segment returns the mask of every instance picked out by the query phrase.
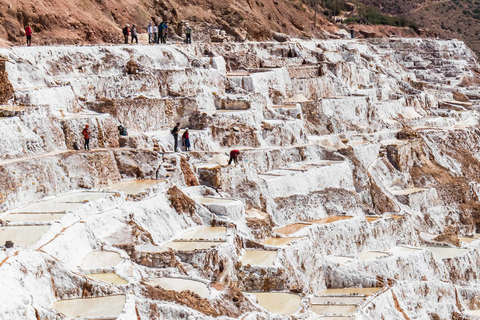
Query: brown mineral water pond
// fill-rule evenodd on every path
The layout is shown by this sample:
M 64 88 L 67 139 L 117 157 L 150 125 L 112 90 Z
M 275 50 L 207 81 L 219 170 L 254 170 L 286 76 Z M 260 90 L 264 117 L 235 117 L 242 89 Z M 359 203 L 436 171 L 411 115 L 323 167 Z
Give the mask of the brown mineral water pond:
M 368 260 L 382 258 L 390 256 L 389 254 L 385 252 L 373 251 L 366 251 L 368 252 L 364 252 L 357 255 L 357 259 L 361 260 L 362 261 L 366 261 Z
M 355 313 L 356 309 L 356 305 L 311 305 L 310 309 L 315 313 L 321 315 L 350 315 Z
M 326 289 L 321 291 L 316 294 L 320 295 L 370 295 L 374 294 L 382 289 L 379 287 L 366 287 L 364 288 L 344 288 Z
M 284 246 L 289 244 L 297 240 L 302 239 L 302 237 L 286 237 L 282 238 L 268 238 L 260 242 L 262 244 L 276 246 Z
M 111 190 L 119 190 L 131 195 L 139 194 L 147 189 L 156 185 L 160 183 L 160 180 L 150 179 L 147 179 L 143 180 L 133 180 L 121 181 L 117 183 L 111 185 L 106 188 L 106 189 Z
M 352 296 L 346 295 L 348 296 L 319 296 L 313 297 L 310 299 L 310 303 L 313 304 L 345 304 L 356 305 L 363 301 L 366 298 L 363 296 Z
M 119 253 L 111 251 L 92 251 L 85 257 L 82 263 L 82 269 L 107 268 L 112 268 L 116 266 L 122 259 Z
M 65 214 L 61 213 L 13 213 L 6 215 L 2 220 L 13 222 L 47 222 L 60 220 Z
M 195 242 L 197 241 L 172 241 L 162 245 L 162 247 L 169 248 L 179 251 L 186 251 L 201 250 L 210 249 L 213 247 L 215 247 L 225 243 L 226 242 L 217 242 L 201 241 Z
M 292 234 L 302 229 L 311 225 L 310 223 L 293 223 L 295 224 L 288 225 L 286 226 L 273 229 L 275 232 L 286 235 Z
M 128 281 L 122 278 L 121 277 L 114 273 L 95 273 L 93 274 L 89 274 L 85 275 L 89 278 L 91 278 L 96 280 L 100 280 L 108 283 L 115 284 L 123 285 L 128 283 Z
M 194 292 L 202 298 L 206 298 L 210 295 L 210 291 L 206 284 L 202 283 L 203 282 L 188 279 L 176 278 L 163 277 L 161 278 L 155 278 L 148 281 L 145 283 L 154 287 L 158 286 L 166 290 L 173 290 L 179 292 L 186 291 L 188 290 Z
M 373 222 L 378 220 L 382 218 L 383 217 L 377 216 L 365 216 L 365 218 L 367 221 L 368 222 Z
M 320 219 L 310 221 L 310 223 L 319 224 L 325 224 L 332 223 L 337 221 L 346 220 L 353 218 L 352 216 L 348 216 L 334 215 L 335 216 L 331 216 Z
M 110 296 L 91 298 L 84 298 L 64 300 L 57 301 L 53 304 L 52 308 L 62 313 L 70 318 L 80 317 L 93 318 L 95 319 L 100 318 L 113 319 L 117 318 L 124 308 L 126 298 L 125 295 L 114 295 Z
M 421 246 L 421 248 L 426 249 L 431 251 L 435 260 L 440 260 L 446 258 L 450 258 L 461 255 L 469 251 L 470 250 L 464 249 L 453 248 L 447 247 L 439 247 L 425 246 Z
M 282 315 L 289 315 L 294 313 L 300 308 L 301 297 L 295 294 L 276 292 L 247 292 L 256 296 L 258 304 L 270 312 Z
M 6 241 L 13 241 L 15 247 L 26 248 L 38 242 L 43 235 L 50 227 L 49 225 L 42 225 L 38 226 L 34 225 L 35 226 L 12 226 L 0 227 L 0 245 L 4 245 Z
M 248 250 L 242 255 L 241 259 L 242 265 L 261 266 L 272 266 L 274 265 L 274 261 L 277 256 L 277 251 L 259 250 Z
M 187 231 L 181 235 L 178 239 L 183 240 L 200 240 L 198 239 L 207 240 L 225 240 L 227 228 L 225 227 L 218 227 L 203 226 Z

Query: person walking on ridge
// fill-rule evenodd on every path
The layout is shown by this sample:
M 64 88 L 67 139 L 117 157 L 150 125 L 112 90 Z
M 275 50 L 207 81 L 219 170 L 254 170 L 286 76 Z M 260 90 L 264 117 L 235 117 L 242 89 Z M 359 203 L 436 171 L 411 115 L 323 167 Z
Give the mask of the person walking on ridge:
M 186 40 L 185 38 L 185 43 L 187 44 L 191 44 L 191 34 L 192 30 L 188 24 L 187 25 L 187 26 L 185 30 Z
M 171 130 L 171 134 L 173 135 L 174 139 L 174 152 L 177 152 L 178 144 L 178 135 L 180 131 L 180 123 L 177 123 L 175 127 Z
M 152 43 L 153 29 L 152 22 L 150 22 L 147 28 L 148 38 L 148 43 L 150 44 Z
M 85 141 L 84 144 L 84 149 L 87 150 L 91 150 L 89 149 L 89 145 L 90 135 L 91 133 L 89 129 L 89 125 L 87 124 L 83 130 L 82 133 Z
M 25 30 L 27 46 L 31 46 L 32 30 L 29 23 L 25 26 Z
M 128 44 L 129 30 L 130 32 L 129 28 L 129 24 L 126 24 L 126 25 L 123 29 L 122 31 L 124 36 L 124 43 L 127 44 Z
M 182 136 L 182 140 L 186 151 L 190 151 L 190 146 L 189 133 L 188 128 L 186 128 Z
M 233 150 L 230 152 L 230 156 L 228 164 L 229 166 L 233 161 L 236 165 L 238 162 L 238 156 L 240 152 L 239 150 Z
M 137 33 L 136 25 L 134 23 L 130 31 L 131 35 L 131 41 L 132 45 L 134 40 L 136 41 L 136 44 L 138 44 L 138 40 Z

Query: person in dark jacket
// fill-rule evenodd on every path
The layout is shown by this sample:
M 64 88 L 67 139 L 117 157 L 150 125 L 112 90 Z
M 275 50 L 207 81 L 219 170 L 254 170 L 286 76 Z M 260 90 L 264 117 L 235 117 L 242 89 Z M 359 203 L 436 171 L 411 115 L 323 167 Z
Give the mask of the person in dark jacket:
M 163 34 L 164 26 L 164 22 L 162 21 L 158 26 L 158 32 L 157 43 L 163 43 Z
M 178 135 L 180 131 L 180 123 L 177 123 L 175 127 L 172 129 L 171 134 L 173 135 L 174 139 L 174 152 L 177 152 L 178 144 Z
M 182 140 L 186 151 L 190 151 L 190 146 L 189 133 L 188 128 L 186 128 L 182 136 Z
M 185 30 L 185 34 L 186 36 L 185 43 L 187 44 L 191 44 L 191 34 L 192 30 L 188 24 Z
M 30 24 L 27 24 L 25 28 L 26 39 L 27 41 L 27 46 L 31 46 L 32 30 L 30 26 Z
M 233 150 L 230 152 L 230 156 L 228 164 L 229 166 L 233 161 L 236 165 L 238 162 L 238 156 L 240 152 L 239 150 Z
M 136 44 L 138 44 L 138 40 L 137 33 L 136 25 L 134 24 L 131 29 L 130 31 L 131 35 L 131 41 L 132 45 L 135 39 Z
M 91 150 L 89 149 L 89 145 L 90 135 L 91 133 L 89 129 L 89 125 L 87 124 L 83 130 L 82 133 L 85 141 L 84 144 L 84 149 L 87 150 Z
M 128 39 L 130 31 L 129 28 L 129 24 L 125 24 L 127 25 L 123 28 L 124 41 L 125 44 L 128 44 Z
M 168 33 L 168 26 L 166 22 L 163 22 L 163 30 L 161 34 L 162 34 L 162 43 L 166 44 Z

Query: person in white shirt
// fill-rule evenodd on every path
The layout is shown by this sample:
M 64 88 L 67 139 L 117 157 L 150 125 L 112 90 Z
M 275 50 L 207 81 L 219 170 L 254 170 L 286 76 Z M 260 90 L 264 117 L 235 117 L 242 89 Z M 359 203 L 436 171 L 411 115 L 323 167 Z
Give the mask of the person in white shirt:
M 148 42 L 149 40 L 149 44 L 152 43 L 153 28 L 152 23 L 153 22 L 150 22 L 147 28 L 147 31 L 149 39 Z
M 155 25 L 153 25 L 153 43 L 158 43 L 158 27 Z

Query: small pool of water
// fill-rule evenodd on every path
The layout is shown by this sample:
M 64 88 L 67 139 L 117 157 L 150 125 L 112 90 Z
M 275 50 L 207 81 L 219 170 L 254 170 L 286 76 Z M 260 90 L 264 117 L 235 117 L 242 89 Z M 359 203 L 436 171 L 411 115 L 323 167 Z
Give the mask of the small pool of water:
M 273 266 L 274 264 L 275 259 L 277 256 L 277 251 L 259 250 L 248 250 L 246 251 L 245 251 L 241 258 L 242 265 L 261 266 Z
M 57 301 L 53 304 L 52 308 L 62 313 L 68 317 L 71 318 L 79 317 L 116 319 L 120 314 L 124 307 L 126 299 L 125 295 L 113 295 L 115 296 L 110 296 L 90 298 L 84 298 L 64 300 Z
M 196 197 L 198 198 L 194 198 L 194 200 L 200 203 L 205 204 L 213 204 L 215 203 L 219 204 L 232 203 L 238 201 L 233 199 L 229 199 L 214 197 Z
M 46 201 L 42 202 L 33 203 L 13 211 L 15 213 L 64 213 L 76 209 L 83 204 L 77 203 L 57 203 Z
M 185 240 L 200 240 L 198 239 L 207 240 L 225 240 L 227 228 L 225 227 L 218 227 L 203 226 L 187 231 L 181 235 L 178 239 Z
M 389 254 L 385 252 L 373 251 L 366 251 L 368 252 L 364 252 L 357 255 L 357 259 L 362 260 L 360 261 L 365 261 L 373 259 L 377 259 L 386 257 L 390 256 Z
M 286 226 L 273 229 L 273 231 L 274 231 L 281 234 L 287 235 L 295 233 L 300 230 L 311 225 L 312 224 L 306 223 L 293 223 L 295 224 L 288 225 Z
M 188 279 L 176 278 L 163 277 L 161 278 L 155 278 L 147 281 L 146 284 L 154 287 L 158 286 L 166 290 L 173 290 L 179 292 L 188 290 L 194 292 L 202 298 L 206 298 L 210 295 L 210 291 L 206 284 L 202 282 Z
M 348 296 L 316 296 L 311 298 L 310 301 L 311 304 L 350 304 L 357 305 L 365 299 L 365 297 L 363 296 L 350 296 L 346 295 Z
M 284 246 L 289 244 L 297 240 L 302 239 L 302 237 L 285 237 L 281 238 L 268 238 L 260 242 L 262 244 L 276 246 Z
M 311 310 L 315 313 L 321 315 L 350 315 L 355 313 L 356 311 L 356 305 L 311 305 Z
M 111 185 L 106 188 L 106 189 L 111 190 L 117 190 L 125 192 L 126 194 L 135 195 L 145 191 L 147 189 L 156 185 L 160 183 L 160 180 L 150 179 L 147 179 L 143 180 L 131 180 L 121 181 L 117 183 Z
M 382 218 L 383 217 L 377 216 L 365 216 L 365 218 L 367 221 L 368 222 L 373 222 L 378 220 Z
M 12 226 L 0 227 L 0 245 L 3 246 L 6 241 L 13 241 L 15 247 L 27 248 L 33 245 L 38 242 L 43 235 L 50 227 L 49 225 L 42 225 L 38 226 L 34 225 L 35 226 Z
M 396 246 L 398 247 L 394 247 L 387 250 L 386 251 L 395 255 L 406 255 L 414 253 L 417 253 L 423 250 L 421 248 L 417 248 L 404 246 Z
M 201 250 L 210 249 L 217 246 L 224 244 L 226 242 L 221 242 L 199 241 L 197 242 L 193 241 L 171 241 L 161 246 L 165 248 L 170 248 L 174 250 L 181 251 L 186 251 Z
M 317 293 L 319 295 L 371 295 L 381 290 L 381 288 L 379 287 L 373 287 L 357 288 L 351 287 L 353 288 L 343 288 L 325 289 Z
M 420 247 L 422 248 L 431 251 L 435 260 L 441 260 L 447 258 L 453 258 L 453 257 L 461 255 L 469 251 L 470 250 L 464 249 L 445 247 L 440 247 L 424 246 Z
M 6 221 L 15 222 L 46 222 L 57 221 L 61 219 L 65 214 L 61 213 L 37 213 L 39 214 L 33 213 L 13 213 L 5 216 L 2 220 Z
M 345 264 L 354 261 L 354 259 L 349 257 L 341 256 L 330 256 L 326 257 L 326 259 L 332 262 L 339 264 Z
M 332 223 L 338 221 L 347 220 L 353 218 L 352 216 L 347 216 L 337 215 L 333 215 L 335 216 L 331 216 L 316 220 L 310 221 L 310 223 L 319 224 L 325 224 Z
M 82 269 L 108 268 L 112 268 L 116 266 L 122 259 L 119 253 L 111 251 L 92 251 L 85 257 L 82 263 Z
M 301 297 L 295 294 L 286 293 L 278 292 L 248 292 L 255 296 L 257 300 L 258 304 L 270 312 L 282 315 L 289 315 L 295 313 L 299 309 L 301 301 Z
M 67 194 L 61 195 L 57 197 L 50 200 L 47 200 L 47 202 L 56 203 L 83 203 L 85 202 L 97 200 L 115 194 L 114 192 L 89 192 L 81 191 L 83 192 L 78 192 Z
M 89 278 L 91 278 L 96 280 L 100 280 L 108 283 L 115 284 L 123 285 L 128 283 L 128 281 L 122 278 L 121 277 L 114 273 L 95 273 L 93 274 L 89 274 L 85 275 Z

